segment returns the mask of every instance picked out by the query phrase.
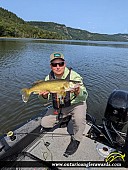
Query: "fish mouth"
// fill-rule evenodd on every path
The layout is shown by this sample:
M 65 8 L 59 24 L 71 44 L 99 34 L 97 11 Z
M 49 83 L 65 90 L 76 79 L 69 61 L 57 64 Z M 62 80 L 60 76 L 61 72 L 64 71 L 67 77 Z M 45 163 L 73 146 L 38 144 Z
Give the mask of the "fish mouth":
M 80 87 L 82 85 L 78 84 L 74 84 L 72 85 L 68 87 L 70 88 L 65 88 L 65 91 L 71 91 L 75 89 Z

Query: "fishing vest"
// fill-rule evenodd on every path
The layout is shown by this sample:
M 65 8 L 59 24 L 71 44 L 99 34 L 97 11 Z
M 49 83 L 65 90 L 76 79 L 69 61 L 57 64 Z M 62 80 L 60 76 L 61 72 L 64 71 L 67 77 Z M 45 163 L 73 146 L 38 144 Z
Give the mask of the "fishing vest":
M 71 104 L 70 96 L 70 92 L 68 91 L 67 90 L 66 95 L 64 98 L 64 104 L 61 104 L 61 107 L 69 107 Z M 60 102 L 58 105 L 57 94 L 55 93 L 50 94 L 52 95 L 53 108 L 55 109 L 59 109 L 60 107 Z M 49 75 L 49 80 L 51 80 L 55 79 L 55 76 L 53 71 L 51 71 Z M 70 80 L 70 76 L 71 70 L 73 68 L 69 68 L 69 73 L 65 79 L 65 80 L 69 81 Z

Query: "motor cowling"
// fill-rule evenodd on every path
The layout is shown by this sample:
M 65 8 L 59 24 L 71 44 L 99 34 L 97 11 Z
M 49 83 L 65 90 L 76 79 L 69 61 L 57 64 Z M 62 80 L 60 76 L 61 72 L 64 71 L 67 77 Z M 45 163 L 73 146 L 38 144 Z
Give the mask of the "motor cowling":
M 108 122 L 108 127 L 112 123 L 116 129 L 121 131 L 125 124 L 127 123 L 128 119 L 128 91 L 118 90 L 114 90 L 109 97 L 106 108 L 105 113 L 105 115 L 104 115 Z

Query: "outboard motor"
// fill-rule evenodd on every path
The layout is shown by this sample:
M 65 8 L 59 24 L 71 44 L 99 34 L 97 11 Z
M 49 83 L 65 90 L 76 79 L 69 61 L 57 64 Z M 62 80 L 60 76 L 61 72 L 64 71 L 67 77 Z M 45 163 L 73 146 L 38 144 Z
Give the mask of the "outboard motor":
M 105 115 L 104 115 L 107 120 L 107 127 L 111 128 L 111 123 L 112 123 L 115 129 L 119 131 L 122 131 L 123 127 L 124 127 L 128 120 L 128 93 L 127 91 L 119 90 L 114 90 L 111 94 L 108 100 L 107 106 L 106 108 Z
M 87 136 L 92 139 L 99 142 L 114 148 L 121 150 L 125 143 L 126 133 L 122 133 L 123 129 L 127 123 L 128 119 L 128 93 L 127 91 L 119 90 L 114 90 L 109 97 L 108 100 L 105 112 L 104 117 L 102 120 L 102 124 L 101 125 L 97 125 L 96 122 L 92 121 L 92 125 L 89 131 Z

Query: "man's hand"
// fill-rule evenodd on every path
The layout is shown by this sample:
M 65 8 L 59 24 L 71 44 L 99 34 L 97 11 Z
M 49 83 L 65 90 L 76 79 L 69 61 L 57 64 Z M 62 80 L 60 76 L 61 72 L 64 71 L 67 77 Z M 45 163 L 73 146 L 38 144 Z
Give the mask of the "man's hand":
M 75 88 L 72 90 L 70 92 L 75 94 L 76 96 L 79 95 L 80 91 L 80 87 L 76 87 L 78 88 Z
M 49 98 L 48 97 L 49 92 L 47 91 L 42 91 L 44 92 L 40 92 L 39 95 L 40 95 L 45 99 Z

